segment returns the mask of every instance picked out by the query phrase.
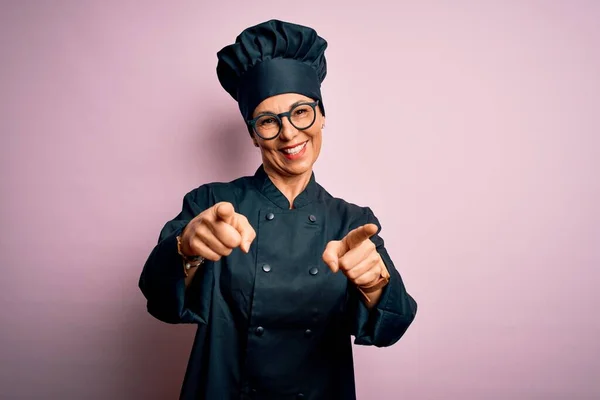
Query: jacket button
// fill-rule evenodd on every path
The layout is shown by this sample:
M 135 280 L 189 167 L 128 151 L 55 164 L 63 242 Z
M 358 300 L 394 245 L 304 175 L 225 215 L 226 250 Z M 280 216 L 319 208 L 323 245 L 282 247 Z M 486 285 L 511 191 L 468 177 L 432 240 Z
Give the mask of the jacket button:
M 303 400 L 305 398 L 304 394 L 300 393 L 299 392 L 296 396 L 296 399 L 299 400 Z
M 312 215 L 310 215 L 309 218 L 310 222 L 314 222 L 312 223 L 316 222 L 316 218 L 317 220 L 316 216 Z
M 310 269 L 309 272 L 310 275 L 314 275 L 313 276 L 318 274 L 318 268 L 316 267 L 314 267 Z
M 273 220 L 275 216 L 274 215 L 273 213 L 270 213 L 266 214 L 266 219 L 269 220 Z
M 310 337 L 312 335 L 312 331 L 310 329 L 306 329 L 305 331 L 305 335 L 306 337 Z
M 271 271 L 271 266 L 269 264 L 265 264 L 262 266 L 262 270 L 267 273 Z
M 255 329 L 255 334 L 258 336 L 262 336 L 264 332 L 264 328 L 260 326 Z

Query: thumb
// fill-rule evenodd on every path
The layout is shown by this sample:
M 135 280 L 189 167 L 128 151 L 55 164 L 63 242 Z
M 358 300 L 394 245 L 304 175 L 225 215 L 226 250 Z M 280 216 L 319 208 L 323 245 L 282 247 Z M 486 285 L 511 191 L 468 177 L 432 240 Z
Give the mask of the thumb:
M 233 223 L 235 211 L 233 205 L 228 202 L 222 202 L 215 205 L 215 215 L 217 219 L 222 221 L 230 225 Z
M 339 258 L 345 253 L 344 244 L 342 241 L 329 241 L 323 253 L 322 258 L 323 260 L 334 274 L 339 270 Z

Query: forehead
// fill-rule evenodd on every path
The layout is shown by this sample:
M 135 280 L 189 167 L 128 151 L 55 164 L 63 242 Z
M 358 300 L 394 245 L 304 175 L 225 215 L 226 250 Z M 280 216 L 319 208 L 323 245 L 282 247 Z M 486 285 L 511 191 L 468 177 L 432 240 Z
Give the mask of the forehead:
M 286 93 L 269 97 L 261 102 L 255 109 L 253 114 L 255 115 L 265 112 L 279 113 L 281 112 L 288 111 L 295 103 L 302 102 L 311 102 L 314 100 L 299 93 Z

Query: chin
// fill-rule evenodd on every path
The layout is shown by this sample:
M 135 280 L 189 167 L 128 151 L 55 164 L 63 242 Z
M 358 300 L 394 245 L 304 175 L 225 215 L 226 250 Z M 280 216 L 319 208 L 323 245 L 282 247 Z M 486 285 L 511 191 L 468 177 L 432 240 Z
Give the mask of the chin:
M 302 162 L 304 163 L 294 165 L 286 164 L 281 167 L 282 172 L 284 172 L 290 175 L 295 176 L 304 174 L 311 170 L 312 166 L 312 165 L 306 162 Z

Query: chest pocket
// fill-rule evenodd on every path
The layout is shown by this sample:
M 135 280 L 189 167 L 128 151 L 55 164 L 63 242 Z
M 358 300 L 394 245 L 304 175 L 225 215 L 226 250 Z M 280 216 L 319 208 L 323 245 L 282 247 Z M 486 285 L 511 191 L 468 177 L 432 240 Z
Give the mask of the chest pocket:
M 341 273 L 333 274 L 322 260 L 322 254 L 327 243 L 325 225 L 327 221 L 320 215 L 299 209 L 292 210 L 264 210 L 260 212 L 257 235 L 257 252 L 251 310 L 251 324 L 278 329 L 294 329 L 309 326 L 323 326 L 327 319 L 334 317 L 342 312 L 345 299 L 347 281 Z

